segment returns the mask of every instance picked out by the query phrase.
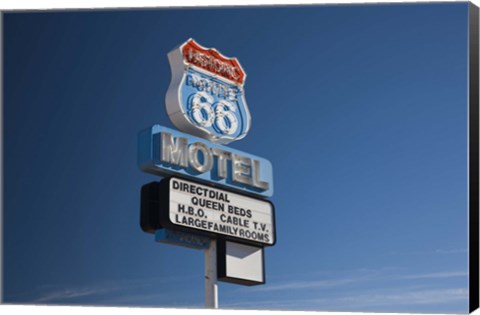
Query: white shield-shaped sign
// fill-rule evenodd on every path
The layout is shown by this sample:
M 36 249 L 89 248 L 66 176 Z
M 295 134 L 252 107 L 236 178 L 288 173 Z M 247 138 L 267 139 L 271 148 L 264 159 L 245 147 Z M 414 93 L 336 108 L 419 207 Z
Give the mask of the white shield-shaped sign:
M 174 125 L 180 130 L 209 140 L 221 144 L 226 144 L 244 137 L 250 128 L 250 114 L 245 100 L 243 87 L 246 75 L 236 58 L 227 58 L 214 49 L 207 49 L 196 43 L 192 38 L 172 51 L 168 55 L 172 75 L 170 85 L 166 95 L 166 107 L 169 117 Z

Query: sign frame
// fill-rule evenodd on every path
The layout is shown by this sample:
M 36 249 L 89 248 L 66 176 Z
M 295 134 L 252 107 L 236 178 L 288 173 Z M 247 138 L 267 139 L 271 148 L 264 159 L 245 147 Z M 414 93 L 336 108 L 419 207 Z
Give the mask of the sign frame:
M 218 240 L 225 240 L 260 247 L 273 246 L 277 243 L 276 228 L 276 220 L 274 204 L 269 200 L 242 195 L 237 192 L 198 182 L 197 181 L 187 180 L 181 177 L 171 176 L 160 181 L 159 186 L 160 193 L 159 194 L 159 210 L 158 223 L 163 228 L 180 231 L 188 233 L 192 233 L 206 235 Z M 270 204 L 271 210 L 272 225 L 273 229 L 272 235 L 273 241 L 271 244 L 246 239 L 224 234 L 194 228 L 176 224 L 170 220 L 170 182 L 173 178 L 178 180 L 191 182 L 192 184 L 205 186 L 224 191 L 229 193 L 238 195 L 244 197 L 253 199 Z
M 261 251 L 261 267 L 262 281 L 256 281 L 251 279 L 235 277 L 227 270 L 229 269 L 228 262 L 228 248 L 229 244 L 235 246 L 244 246 L 246 245 L 235 242 L 232 242 L 224 240 L 217 240 L 217 276 L 220 281 L 249 286 L 257 285 L 261 285 L 266 283 L 265 269 L 265 255 L 264 248 L 262 247 L 248 245 L 248 247 L 257 249 Z

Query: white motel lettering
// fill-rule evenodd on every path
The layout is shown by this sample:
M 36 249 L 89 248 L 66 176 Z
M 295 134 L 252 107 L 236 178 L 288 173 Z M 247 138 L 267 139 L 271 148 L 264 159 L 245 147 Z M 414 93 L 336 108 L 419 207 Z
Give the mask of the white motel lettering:
M 176 166 L 184 168 L 190 167 L 195 171 L 199 173 L 203 173 L 215 171 L 214 175 L 221 179 L 232 178 L 233 182 L 253 187 L 264 191 L 269 189 L 269 183 L 260 179 L 260 169 L 261 165 L 260 161 L 224 150 L 217 148 L 211 148 L 201 142 L 188 143 L 188 139 L 183 137 L 175 137 L 170 133 L 161 131 L 161 152 L 160 157 L 161 161 Z M 229 160 L 232 167 L 228 167 Z M 231 174 L 226 173 L 231 169 Z

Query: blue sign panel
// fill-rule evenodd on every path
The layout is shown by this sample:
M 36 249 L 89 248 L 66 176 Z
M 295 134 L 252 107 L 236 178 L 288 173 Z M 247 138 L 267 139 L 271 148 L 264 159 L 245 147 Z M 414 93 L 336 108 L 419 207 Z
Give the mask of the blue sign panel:
M 271 163 L 263 158 L 224 146 L 159 125 L 155 125 L 139 133 L 138 152 L 138 164 L 143 171 L 162 176 L 176 175 L 187 178 L 194 178 L 208 183 L 212 183 L 244 193 L 256 196 L 269 197 L 273 196 L 273 176 Z
M 212 139 L 218 139 L 222 138 L 231 140 L 243 138 L 248 130 L 250 118 L 246 108 L 245 100 L 243 96 L 243 88 L 239 87 L 220 79 L 189 68 L 186 72 L 180 94 L 182 110 L 196 127 L 205 131 L 210 135 Z
M 205 236 L 198 235 L 196 234 L 177 231 L 166 229 L 160 229 L 155 232 L 155 241 L 168 244 L 182 246 L 190 248 L 199 249 L 207 249 L 210 244 L 210 238 Z

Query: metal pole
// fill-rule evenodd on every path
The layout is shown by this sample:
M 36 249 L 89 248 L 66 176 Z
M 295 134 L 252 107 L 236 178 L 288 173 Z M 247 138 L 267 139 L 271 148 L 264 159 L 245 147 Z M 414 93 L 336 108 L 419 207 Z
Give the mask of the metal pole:
M 218 298 L 217 275 L 217 263 L 216 259 L 217 243 L 215 239 L 211 239 L 209 248 L 205 250 L 205 308 L 216 309 L 218 308 Z
M 4 104 L 1 104 L 4 99 L 3 96 L 3 74 L 4 76 L 3 67 L 3 40 L 0 40 L 0 104 L 3 108 Z M 3 269 L 3 259 L 0 259 L 0 304 L 3 303 L 3 282 L 4 278 Z M 3 230 L 4 226 L 3 224 L 4 216 L 3 211 L 0 211 L 0 244 L 4 244 L 3 241 Z M 3 198 L 3 188 L 4 180 L 3 175 L 0 180 L 0 200 L 2 200 L 2 209 L 4 205 Z M 3 25 L 3 17 L 5 13 L 1 12 L 0 15 L 0 36 L 2 39 L 5 37 L 2 29 Z M 0 139 L 0 162 L 2 166 L 4 159 L 3 156 L 3 136 Z M 3 118 L 0 112 L 0 127 L 3 131 Z

